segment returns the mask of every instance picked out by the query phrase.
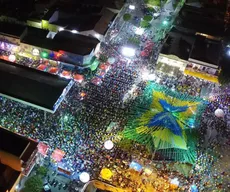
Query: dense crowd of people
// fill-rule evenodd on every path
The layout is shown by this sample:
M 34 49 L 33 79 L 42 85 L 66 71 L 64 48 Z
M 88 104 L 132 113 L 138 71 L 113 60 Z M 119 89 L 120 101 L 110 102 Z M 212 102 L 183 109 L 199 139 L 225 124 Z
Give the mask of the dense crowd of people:
M 138 80 L 140 78 L 143 65 L 148 66 L 147 60 L 151 58 L 151 54 L 146 59 L 135 57 L 133 62 L 120 56 L 119 51 L 106 44 L 102 44 L 101 51 L 108 57 L 112 55 L 116 62 L 112 64 L 110 69 L 104 76 L 100 85 L 96 85 L 89 81 L 84 82 L 80 84 L 75 83 L 55 113 L 52 114 L 0 97 L 0 125 L 15 132 L 48 145 L 50 149 L 47 156 L 50 158 L 53 151 L 57 148 L 63 150 L 65 154 L 64 158 L 58 165 L 72 173 L 71 178 L 78 179 L 78 175 L 84 171 L 90 173 L 92 178 L 98 178 L 102 167 L 114 168 L 118 173 L 114 180 L 117 184 L 135 188 L 139 184 L 134 182 L 129 182 L 129 178 L 121 178 L 122 174 L 118 172 L 120 168 L 127 170 L 135 152 L 139 150 L 139 157 L 149 158 L 138 145 L 133 147 L 133 151 L 125 151 L 115 145 L 113 149 L 109 151 L 104 148 L 104 141 L 109 140 L 116 141 L 116 134 L 123 129 L 130 114 L 131 107 L 135 101 L 135 97 L 130 94 L 130 98 L 124 102 L 124 97 L 129 90 L 135 85 L 136 87 L 134 92 L 136 96 L 141 95 L 147 82 Z M 229 113 L 230 95 L 227 89 L 219 91 L 225 94 L 212 94 L 218 86 L 215 84 L 189 76 L 181 74 L 177 76 L 170 76 L 166 74 L 153 72 L 157 78 L 156 82 L 175 91 L 195 96 L 199 96 L 205 98 L 209 103 L 202 117 L 200 129 L 203 135 L 201 143 L 205 143 L 208 148 L 210 143 L 218 143 L 214 139 L 222 140 L 222 137 L 226 136 L 226 119 Z M 225 119 L 216 118 L 214 113 L 217 108 L 223 109 L 226 115 Z M 122 37 L 120 40 L 113 40 L 119 49 L 126 41 Z M 106 131 L 111 122 L 116 122 L 118 126 L 111 131 Z M 215 128 L 217 135 L 206 137 L 209 130 L 211 134 Z M 212 165 L 213 161 L 209 161 L 206 166 Z M 151 41 L 151 38 L 146 37 L 146 42 Z M 198 183 L 199 179 L 190 179 Z M 125 36 L 126 32 L 124 30 L 121 35 Z M 140 45 L 144 47 L 145 40 Z M 211 131 L 207 127 L 213 128 Z M 138 51 L 142 51 L 140 47 Z M 158 46 L 156 42 L 155 46 Z

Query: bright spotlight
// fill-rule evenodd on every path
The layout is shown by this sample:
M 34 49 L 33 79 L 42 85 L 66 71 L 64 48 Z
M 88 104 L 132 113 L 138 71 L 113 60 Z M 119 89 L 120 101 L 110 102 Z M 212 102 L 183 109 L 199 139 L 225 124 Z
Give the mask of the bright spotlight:
M 228 56 L 230 56 L 230 50 L 228 50 L 227 53 Z
M 167 25 L 168 23 L 168 21 L 164 20 L 163 23 L 163 25 Z
M 140 35 L 142 35 L 144 33 L 144 29 L 142 28 L 136 28 L 135 34 Z
M 131 10 L 135 10 L 135 6 L 133 5 L 129 5 L 129 9 Z
M 10 62 L 15 62 L 16 58 L 16 56 L 11 54 L 11 56 L 10 54 L 8 58 Z
M 104 145 L 105 149 L 110 150 L 111 150 L 114 146 L 113 142 L 110 140 L 106 140 L 108 141 L 105 141 Z
M 79 176 L 80 181 L 84 183 L 86 183 L 90 180 L 90 176 L 89 173 L 85 172 L 82 172 Z
M 32 54 L 35 56 L 39 56 L 40 55 L 40 51 L 38 49 L 34 48 L 32 51 Z
M 79 31 L 75 30 L 70 31 L 75 34 L 78 33 L 78 32 Z
M 63 31 L 64 29 L 65 28 L 61 27 L 60 26 L 59 31 Z
M 149 74 L 148 76 L 148 80 L 152 81 L 156 79 L 156 78 L 155 74 Z
M 19 185 L 16 185 L 15 190 L 18 191 L 19 189 Z
M 127 47 L 123 47 L 122 49 L 122 53 L 124 56 L 131 57 L 135 56 L 135 49 Z

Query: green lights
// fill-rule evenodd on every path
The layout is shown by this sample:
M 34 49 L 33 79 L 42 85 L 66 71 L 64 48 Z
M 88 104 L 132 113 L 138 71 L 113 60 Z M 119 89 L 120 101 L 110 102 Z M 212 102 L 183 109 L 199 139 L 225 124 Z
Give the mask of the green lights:
M 164 20 L 163 23 L 163 25 L 167 25 L 168 23 L 168 21 Z
M 43 58 L 47 58 L 48 57 L 48 53 L 43 51 L 41 54 L 42 59 Z
M 67 121 L 68 120 L 68 116 L 66 114 L 64 117 L 64 121 Z

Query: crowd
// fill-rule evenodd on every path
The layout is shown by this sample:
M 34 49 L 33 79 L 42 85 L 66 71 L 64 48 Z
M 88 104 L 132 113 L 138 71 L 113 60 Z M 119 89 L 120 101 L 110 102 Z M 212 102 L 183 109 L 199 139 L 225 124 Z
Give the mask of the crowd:
M 179 92 L 194 96 L 198 96 L 205 97 L 209 95 L 211 91 L 215 88 L 216 85 L 207 81 L 203 80 L 190 76 L 185 76 L 185 75 L 181 73 L 176 76 L 169 76 L 165 74 L 160 73 L 156 73 L 159 78 L 159 83 L 172 89 L 172 90 L 179 91 Z M 203 93 L 202 91 L 203 88 Z
M 79 173 L 84 170 L 87 171 L 92 172 L 94 167 L 98 169 L 99 164 L 104 165 L 100 161 L 105 159 L 95 154 L 103 154 L 103 146 L 105 139 L 110 139 L 109 136 L 104 134 L 106 128 L 111 121 L 118 122 L 122 124 L 128 109 L 123 107 L 121 98 L 133 83 L 137 75 L 135 68 L 125 66 L 119 63 L 108 72 L 100 86 L 95 86 L 89 82 L 83 87 L 79 87 L 76 83 L 70 91 L 55 114 L 47 113 L 1 97 L 0 103 L 1 107 L 1 126 L 5 127 L 15 132 L 19 133 L 28 137 L 48 144 L 50 148 L 50 154 L 56 148 L 63 150 L 66 154 L 63 162 L 66 166 L 65 168 L 70 171 Z M 81 101 L 78 96 L 81 92 L 85 92 L 85 97 Z M 115 157 L 118 153 L 112 152 L 111 155 Z M 105 155 L 106 157 L 106 151 L 104 151 Z
M 98 86 L 86 81 L 81 85 L 75 83 L 55 113 L 51 114 L 4 98 L 0 97 L 0 125 L 15 132 L 47 144 L 50 149 L 48 155 L 50 157 L 54 149 L 58 148 L 65 152 L 65 156 L 60 165 L 65 169 L 71 171 L 73 179 L 78 179 L 78 174 L 84 171 L 90 173 L 92 178 L 98 178 L 101 169 L 105 166 L 109 168 L 118 169 L 118 176 L 113 179 L 120 185 L 119 177 L 123 176 L 119 172 L 119 168 L 125 170 L 129 168 L 129 163 L 132 159 L 133 151 L 126 151 L 122 150 L 115 145 L 113 149 L 109 151 L 104 148 L 104 142 L 107 140 L 116 140 L 115 135 L 122 130 L 125 125 L 135 98 L 135 97 L 124 103 L 123 98 L 133 85 L 136 84 L 135 94 L 139 96 L 147 83 L 142 81 L 137 83 L 137 79 L 141 74 L 141 69 L 143 62 L 139 57 L 135 58 L 135 62 L 131 62 L 123 58 L 119 54 L 119 49 L 116 51 L 108 45 L 102 44 L 101 50 L 109 56 L 113 55 L 116 61 L 102 79 L 102 83 Z M 194 96 L 201 96 L 208 97 L 211 92 L 217 87 L 214 84 L 189 76 L 180 75 L 176 76 L 171 76 L 160 74 L 156 74 L 158 83 L 174 90 Z M 228 115 L 230 99 L 229 95 L 228 94 L 218 95 L 211 99 L 201 121 L 200 130 L 204 133 L 203 144 L 205 141 L 205 134 L 209 125 L 218 130 L 225 130 L 225 124 L 223 119 L 217 119 L 214 115 L 214 111 L 218 108 L 223 109 Z M 111 122 L 115 122 L 119 125 L 111 132 L 106 131 L 108 126 Z M 128 182 L 129 178 L 125 178 L 124 186 L 136 187 L 138 184 L 134 182 Z M 145 150 L 139 150 L 138 156 L 149 158 L 142 152 Z M 116 40 L 117 46 L 122 46 L 124 42 Z M 206 166 L 210 166 L 212 162 L 210 161 Z M 148 61 L 143 64 L 148 64 Z M 138 145 L 133 148 L 138 148 Z

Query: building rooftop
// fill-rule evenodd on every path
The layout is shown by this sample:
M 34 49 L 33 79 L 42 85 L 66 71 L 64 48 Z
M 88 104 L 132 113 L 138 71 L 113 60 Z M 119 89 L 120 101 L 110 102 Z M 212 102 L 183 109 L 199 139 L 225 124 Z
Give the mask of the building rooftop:
M 31 36 L 35 36 L 41 38 L 46 38 L 49 32 L 48 30 L 41 29 L 33 27 L 27 26 L 27 30 L 26 28 L 27 32 L 27 35 Z
M 85 55 L 90 54 L 92 50 L 96 48 L 96 47 L 99 42 L 96 38 L 88 36 L 77 34 L 72 33 L 68 31 L 62 31 L 60 32 L 59 32 L 55 35 L 54 40 L 56 42 L 60 45 L 60 50 L 62 50 L 74 53 L 81 55 Z
M 79 55 L 83 55 L 82 56 L 90 54 L 96 47 L 99 42 L 96 38 L 91 37 L 78 34 L 74 34 L 68 31 L 62 31 L 57 33 L 53 39 L 45 38 L 48 33 L 48 31 L 43 32 L 46 34 L 35 33 L 37 32 L 35 31 L 45 31 L 44 30 L 33 28 L 34 32 L 30 32 L 30 30 L 28 30 L 29 32 L 25 35 L 21 41 L 23 43 L 24 43 L 35 46 L 50 50 L 57 51 L 61 50 Z
M 0 95 L 4 96 L 17 101 L 51 112 L 55 112 L 55 105 L 64 90 L 69 84 L 71 80 L 63 79 L 58 76 L 47 73 L 30 68 L 24 67 L 25 66 L 16 65 L 13 63 L 2 60 L 0 60 L 0 81 L 5 83 L 0 84 Z
M 18 135 L 6 130 L 2 128 L 0 128 L 0 150 L 1 150 L 14 155 L 18 157 L 20 157 L 23 153 L 29 143 L 29 141 Z M 16 146 L 18 147 L 15 147 Z
M 94 6 L 71 6 L 67 8 L 65 6 L 60 8 L 56 10 L 50 10 L 44 18 L 50 22 L 52 24 L 62 26 L 69 30 L 76 30 L 80 32 L 85 31 L 94 30 L 99 33 L 103 35 L 104 35 L 107 30 L 109 26 L 108 26 L 114 19 L 116 15 L 114 12 L 106 8 L 105 8 Z M 86 11 L 81 11 L 84 10 Z M 93 11 L 88 11 L 91 10 Z
M 19 177 L 20 176 L 20 172 L 18 171 L 16 171 L 8 166 L 0 163 L 0 192 L 5 192 L 10 191 Z M 5 174 L 6 173 L 8 174 Z
M 10 191 L 13 186 L 18 178 L 20 174 L 20 171 L 14 170 L 15 162 L 16 164 L 17 160 L 15 161 L 13 156 L 12 155 L 16 156 L 16 157 L 19 161 L 22 160 L 26 163 L 28 161 L 32 154 L 37 148 L 38 143 L 32 140 L 26 138 L 20 135 L 14 133 L 6 129 L 0 127 L 0 151 L 2 151 L 5 153 L 1 153 L 0 160 L 0 192 L 5 192 L 8 190 Z
M 197 36 L 190 55 L 190 59 L 193 59 L 204 62 L 214 65 L 218 66 L 219 62 L 219 58 L 221 49 L 221 46 L 220 41 L 209 39 L 204 36 L 197 35 Z
M 102 16 L 95 26 L 94 29 L 97 32 L 104 35 L 109 27 L 109 24 L 115 19 L 116 15 L 115 13 L 107 9 L 105 9 Z
M 19 38 L 20 38 L 24 31 L 25 31 L 26 27 L 26 26 L 21 25 L 13 23 L 0 22 L 0 34 L 1 34 L 14 37 Z
M 0 150 L 9 153 L 18 157 L 25 162 L 27 162 L 33 152 L 37 147 L 38 143 L 30 139 L 28 139 L 20 135 L 14 133 L 6 129 L 2 128 L 0 128 Z M 17 147 L 14 146 L 17 145 Z
M 74 29 L 80 32 L 94 29 L 95 26 L 102 16 L 100 15 L 78 15 L 80 16 L 76 16 L 69 18 L 60 18 L 58 21 L 54 22 L 53 23 L 53 24 L 57 24 L 61 26 L 68 26 L 64 28 L 71 30 L 75 30 Z
M 168 34 L 168 36 L 162 48 L 161 53 L 164 54 L 170 55 L 174 55 L 184 60 L 188 60 L 190 52 L 192 48 L 192 46 L 195 40 L 195 37 L 192 35 L 187 34 L 179 31 L 177 29 L 173 28 Z
M 204 8 L 199 8 L 191 6 L 186 5 L 185 4 L 181 10 L 180 10 L 179 14 L 175 20 L 174 24 L 177 28 L 180 27 L 196 32 L 204 33 L 209 35 L 218 36 L 223 36 L 224 32 L 224 15 L 216 10 Z

